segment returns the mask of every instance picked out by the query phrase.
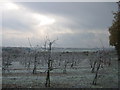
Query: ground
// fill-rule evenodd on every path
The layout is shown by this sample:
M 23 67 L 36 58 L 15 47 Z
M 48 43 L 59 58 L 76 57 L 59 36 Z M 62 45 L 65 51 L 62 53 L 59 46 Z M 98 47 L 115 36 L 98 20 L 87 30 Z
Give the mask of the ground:
M 68 65 L 66 70 L 67 70 L 66 74 L 63 73 L 63 68 L 61 67 L 57 67 L 51 71 L 50 76 L 51 84 L 51 88 L 118 88 L 118 64 L 117 57 L 114 55 L 112 55 L 111 65 L 109 66 L 104 66 L 104 68 L 101 68 L 99 72 L 99 77 L 97 81 L 97 85 L 92 85 L 92 82 L 95 76 L 95 73 L 91 73 L 91 67 L 90 69 L 89 59 L 90 57 L 84 55 L 85 57 L 86 58 L 82 58 L 80 62 L 75 66 L 74 65 L 71 69 L 70 65 Z M 10 67 L 9 71 L 5 71 L 2 75 L 3 75 L 2 80 L 2 87 L 5 88 L 45 88 L 46 72 L 46 66 L 42 66 L 42 65 L 37 66 L 37 74 L 34 74 L 33 76 L 32 71 L 33 67 L 31 65 L 31 68 L 29 70 L 22 65 L 19 61 L 14 61 Z

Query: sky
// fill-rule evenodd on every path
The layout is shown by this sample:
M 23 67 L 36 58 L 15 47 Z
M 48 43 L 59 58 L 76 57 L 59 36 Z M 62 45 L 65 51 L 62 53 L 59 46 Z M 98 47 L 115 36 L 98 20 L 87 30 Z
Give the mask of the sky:
M 87 48 L 106 47 L 110 47 L 109 44 L 109 35 L 108 28 L 112 25 L 113 17 L 113 12 L 117 11 L 117 4 L 114 2 L 13 2 L 9 3 L 5 3 L 2 7 L 3 7 L 2 18 L 2 29 L 3 27 L 2 34 L 2 46 L 7 46 L 16 47 L 20 46 L 24 47 L 29 46 L 29 39 L 33 47 L 34 46 L 43 46 L 46 39 L 46 36 L 50 41 L 56 40 L 55 44 L 53 45 L 56 47 L 61 47 L 82 48 Z

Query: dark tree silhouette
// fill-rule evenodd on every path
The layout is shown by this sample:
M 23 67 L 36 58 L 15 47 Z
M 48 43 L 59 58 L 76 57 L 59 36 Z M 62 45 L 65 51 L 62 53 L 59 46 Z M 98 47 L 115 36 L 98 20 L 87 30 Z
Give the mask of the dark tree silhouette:
M 110 45 L 115 46 L 118 56 L 118 60 L 120 61 L 120 1 L 116 3 L 118 3 L 118 11 L 116 13 L 112 13 L 114 14 L 114 18 L 112 26 L 109 28 L 110 37 L 109 35 L 110 42 Z

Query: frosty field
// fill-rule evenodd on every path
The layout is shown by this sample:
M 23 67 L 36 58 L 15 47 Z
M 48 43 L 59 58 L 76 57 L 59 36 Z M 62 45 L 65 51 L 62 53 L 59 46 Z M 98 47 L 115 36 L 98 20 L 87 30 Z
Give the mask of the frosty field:
M 111 63 L 110 66 L 106 65 L 104 65 L 102 69 L 101 67 L 98 74 L 97 84 L 95 85 L 92 84 L 93 80 L 95 76 L 95 73 L 91 73 L 90 59 L 94 61 L 96 58 L 97 60 L 96 55 L 94 52 L 63 52 L 65 53 L 59 52 L 53 52 L 52 55 L 53 64 L 52 67 L 53 67 L 51 71 L 50 72 L 50 88 L 118 88 L 118 65 L 117 56 L 115 52 L 113 51 L 109 51 L 109 55 L 106 55 L 107 59 L 111 59 Z M 47 68 L 47 61 L 46 57 L 42 57 L 45 55 L 41 52 L 40 52 L 37 58 L 37 65 L 36 74 L 33 74 L 34 62 L 34 56 L 32 52 L 30 56 L 29 57 L 29 53 L 23 54 L 25 53 L 10 53 L 9 60 L 11 65 L 5 66 L 4 62 L 8 60 L 7 52 L 3 52 L 3 58 L 2 63 L 3 63 L 2 67 L 3 67 L 6 69 L 2 71 L 2 87 L 5 88 L 46 88 L 45 85 L 45 84 L 47 73 L 46 74 Z M 66 68 L 65 66 L 65 62 L 67 62 L 66 64 Z M 64 70 L 66 70 L 65 74 L 64 71 Z

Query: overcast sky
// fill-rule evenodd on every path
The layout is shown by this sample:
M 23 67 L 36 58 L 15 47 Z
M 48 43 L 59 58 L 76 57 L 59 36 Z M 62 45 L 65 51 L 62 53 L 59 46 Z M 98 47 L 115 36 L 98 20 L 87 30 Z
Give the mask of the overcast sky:
M 83 2 L 74 3 L 70 2 L 65 3 L 45 2 L 47 3 L 39 2 L 18 2 L 14 3 L 7 3 L 3 6 L 4 8 L 3 15 L 2 20 L 3 18 L 3 31 L 2 35 L 3 35 L 2 39 L 3 43 L 2 41 L 3 46 L 29 46 L 28 38 L 30 39 L 31 43 L 33 46 L 38 45 L 43 46 L 46 35 L 50 40 L 58 39 L 55 45 L 53 46 L 60 47 L 66 47 L 83 48 L 87 48 L 102 47 L 101 42 L 103 43 L 104 47 L 109 47 L 109 34 L 108 29 L 112 24 L 113 16 L 112 12 L 115 12 L 117 9 L 117 4 L 114 2 L 102 2 L 104 3 L 98 2 L 99 3 L 91 2 L 87 3 L 87 2 L 83 3 Z

